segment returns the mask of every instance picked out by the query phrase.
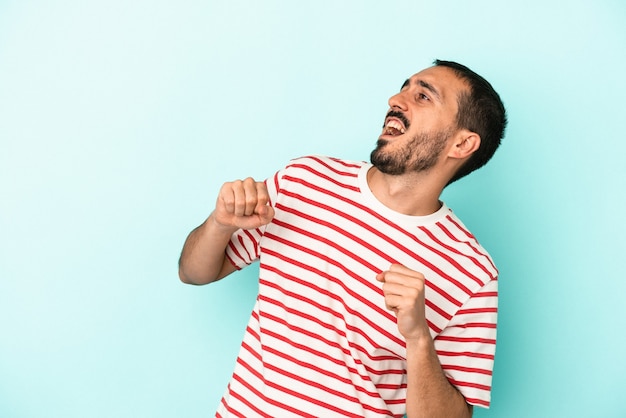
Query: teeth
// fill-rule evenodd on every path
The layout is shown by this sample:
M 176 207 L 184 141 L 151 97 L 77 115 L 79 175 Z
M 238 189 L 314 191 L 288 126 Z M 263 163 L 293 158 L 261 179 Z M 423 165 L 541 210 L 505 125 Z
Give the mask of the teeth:
M 399 122 L 395 120 L 391 120 L 387 123 L 386 127 L 388 128 L 392 128 L 398 131 L 402 134 L 406 133 L 405 132 L 405 129 L 400 122 Z

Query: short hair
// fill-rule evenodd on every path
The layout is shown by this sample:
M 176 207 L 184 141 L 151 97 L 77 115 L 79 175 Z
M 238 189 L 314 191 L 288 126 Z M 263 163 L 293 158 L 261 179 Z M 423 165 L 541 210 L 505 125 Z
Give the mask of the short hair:
M 467 129 L 479 135 L 481 139 L 480 146 L 459 169 L 450 180 L 448 185 L 467 175 L 486 164 L 491 158 L 500 144 L 503 137 L 507 123 L 507 117 L 505 108 L 498 94 L 487 80 L 464 65 L 451 61 L 445 61 L 436 59 L 433 63 L 437 66 L 450 68 L 458 77 L 469 85 L 469 91 L 461 94 L 458 99 L 457 127 Z

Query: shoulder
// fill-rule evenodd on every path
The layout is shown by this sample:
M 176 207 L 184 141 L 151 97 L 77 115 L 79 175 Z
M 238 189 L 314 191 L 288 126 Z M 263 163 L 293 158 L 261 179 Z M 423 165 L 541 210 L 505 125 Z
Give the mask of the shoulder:
M 295 191 L 295 189 L 309 191 L 313 190 L 330 192 L 339 189 L 341 193 L 351 190 L 355 191 L 359 189 L 358 184 L 359 174 L 368 163 L 361 161 L 353 161 L 332 157 L 316 155 L 310 155 L 292 159 L 285 167 L 276 173 L 272 181 L 271 187 L 275 189 L 278 194 L 290 190 Z
M 477 285 L 482 286 L 492 280 L 496 280 L 498 276 L 498 271 L 493 260 L 487 250 L 481 245 L 476 237 L 452 211 L 448 209 L 446 216 L 437 222 L 434 234 L 441 242 L 445 243 L 446 248 L 464 267 L 474 279 Z
M 354 161 L 333 157 L 318 155 L 310 155 L 296 158 L 291 160 L 285 169 L 294 168 L 300 168 L 307 167 L 315 169 L 319 171 L 331 171 L 340 173 L 357 171 L 366 163 L 362 161 Z
M 309 155 L 300 157 L 293 159 L 281 170 L 277 174 L 278 181 L 287 181 L 294 178 L 332 178 L 336 179 L 347 178 L 356 178 L 361 169 L 368 163 L 361 161 L 353 161 L 332 157 L 316 155 Z

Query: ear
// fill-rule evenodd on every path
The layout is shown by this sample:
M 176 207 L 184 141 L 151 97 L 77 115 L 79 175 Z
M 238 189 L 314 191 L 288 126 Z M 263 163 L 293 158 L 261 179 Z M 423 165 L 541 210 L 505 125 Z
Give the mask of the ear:
M 481 141 L 480 136 L 474 132 L 464 129 L 458 132 L 449 151 L 448 156 L 452 158 L 461 159 L 465 159 L 470 156 L 479 148 Z

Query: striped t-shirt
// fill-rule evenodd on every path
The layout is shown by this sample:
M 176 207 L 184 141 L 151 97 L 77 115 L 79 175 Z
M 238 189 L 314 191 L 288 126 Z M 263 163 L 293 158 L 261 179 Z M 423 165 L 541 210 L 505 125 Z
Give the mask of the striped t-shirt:
M 406 400 L 406 352 L 404 340 L 398 330 L 395 315 L 386 309 L 380 283 L 374 277 L 397 262 L 421 273 L 426 277 L 426 316 L 442 368 L 449 381 L 463 394 L 469 404 L 489 407 L 495 345 L 497 306 L 497 271 L 488 254 L 445 204 L 436 213 L 426 216 L 409 216 L 392 211 L 377 200 L 368 187 L 366 177 L 370 164 L 323 157 L 304 157 L 295 160 L 266 181 L 275 215 L 271 223 L 262 228 L 235 232 L 226 251 L 227 257 L 239 269 L 260 259 L 259 294 L 248 324 L 232 378 L 217 411 L 216 417 L 371 417 L 404 416 Z

